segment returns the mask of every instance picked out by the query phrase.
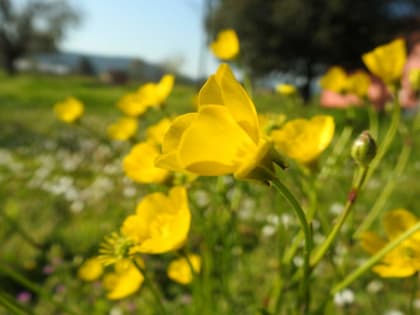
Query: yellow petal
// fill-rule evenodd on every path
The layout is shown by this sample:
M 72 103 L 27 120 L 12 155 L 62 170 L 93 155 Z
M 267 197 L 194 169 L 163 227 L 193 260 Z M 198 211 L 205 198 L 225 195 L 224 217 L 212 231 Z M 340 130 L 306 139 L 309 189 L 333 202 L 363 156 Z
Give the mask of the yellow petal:
M 136 243 L 133 251 L 136 252 L 152 254 L 159 254 L 178 249 L 183 246 L 188 235 L 191 218 L 185 187 L 175 187 L 171 189 L 168 197 L 160 193 L 154 193 L 146 196 L 139 204 L 136 211 L 136 215 L 128 217 L 123 224 L 121 231 L 125 236 L 132 239 Z
M 171 125 L 171 120 L 167 118 L 164 118 L 157 123 L 147 128 L 146 133 L 148 140 L 150 140 L 154 142 L 159 145 L 163 144 L 163 139 L 165 134 L 169 129 Z
M 160 81 L 157 85 L 157 89 L 156 91 L 158 99 L 159 104 L 160 104 L 164 103 L 170 94 L 173 88 L 175 80 L 174 76 L 170 74 L 167 74 L 162 77 Z
M 386 233 L 389 239 L 391 240 L 397 237 L 404 232 L 417 223 L 418 220 L 415 215 L 408 211 L 404 209 L 396 209 L 391 211 L 390 211 L 384 215 L 383 221 L 383 225 Z
M 238 123 L 250 136 L 256 144 L 258 142 L 259 132 L 258 118 L 254 104 L 240 83 L 235 78 L 230 68 L 226 63 L 219 66 L 219 67 L 215 75 L 212 75 L 199 92 L 199 106 L 214 105 L 224 105 L 230 111 L 232 116 Z
M 385 241 L 382 239 L 376 234 L 372 232 L 365 232 L 361 234 L 360 239 L 362 248 L 366 251 L 371 254 L 374 254 L 381 249 L 386 245 Z
M 116 263 L 115 268 L 115 272 L 108 274 L 104 277 L 104 285 L 108 292 L 107 298 L 112 300 L 124 298 L 138 291 L 142 284 L 144 280 L 143 276 L 134 265 L 131 261 L 127 260 L 123 260 Z
M 327 90 L 335 92 L 340 93 L 345 91 L 347 87 L 347 76 L 343 68 L 336 66 L 330 68 L 327 72 L 320 80 L 320 84 L 321 88 Z
M 185 131 L 182 137 L 179 147 L 179 160 L 182 167 L 194 173 L 201 175 L 208 176 L 222 175 L 235 172 L 242 160 L 246 159 L 248 154 L 253 154 L 256 150 L 256 145 L 246 132 L 237 124 L 228 110 L 222 106 L 209 105 L 201 107 L 197 117 Z
M 154 143 L 146 141 L 138 144 L 133 147 L 130 152 L 123 160 L 123 168 L 126 175 L 133 180 L 140 183 L 161 183 L 165 181 L 170 174 L 167 170 L 155 166 L 155 159 L 159 156 L 160 152 Z
M 54 111 L 58 119 L 62 121 L 67 123 L 71 123 L 77 120 L 78 119 L 82 116 L 84 111 L 84 106 L 78 99 L 71 97 L 65 100 L 65 101 L 58 103 L 54 105 Z
M 229 60 L 235 58 L 239 52 L 239 41 L 235 31 L 231 29 L 227 29 L 220 32 L 219 33 L 216 40 L 209 46 L 215 56 L 223 60 Z
M 182 172 L 182 166 L 180 163 L 178 155 L 178 148 L 182 137 L 184 132 L 190 125 L 198 115 L 197 113 L 190 113 L 179 116 L 175 118 L 170 127 L 166 133 L 163 138 L 162 149 L 162 153 L 155 161 L 155 166 L 175 171 Z
M 138 128 L 138 123 L 137 119 L 129 117 L 124 117 L 120 119 L 115 123 L 110 125 L 109 125 L 107 129 L 108 135 L 111 139 L 122 141 L 128 140 L 130 138 L 134 135 Z
M 194 272 L 198 273 L 201 268 L 201 260 L 200 256 L 191 253 L 188 257 L 189 263 L 186 258 L 180 258 L 173 261 L 169 264 L 167 272 L 168 277 L 174 281 L 183 284 L 187 284 L 191 282 L 193 278 L 193 275 L 191 271 L 191 267 L 193 268 Z
M 318 157 L 327 147 L 330 143 L 333 137 L 335 124 L 333 118 L 330 116 L 318 115 L 320 116 L 314 116 L 311 120 L 301 119 L 297 119 L 287 122 L 280 130 L 275 130 L 271 133 L 271 137 L 279 151 L 292 158 L 302 163 L 309 163 Z
M 387 83 L 391 83 L 401 78 L 403 69 L 406 61 L 406 54 L 405 43 L 403 39 L 397 39 L 387 44 L 382 45 L 367 53 L 362 56 L 363 61 L 368 68 L 371 72 L 379 77 Z
M 389 277 L 393 277 L 397 278 L 406 277 L 412 276 L 416 271 L 417 270 L 408 265 L 388 265 L 382 264 L 376 266 L 372 268 L 373 271 L 377 273 L 382 277 L 388 278 Z
M 86 260 L 80 267 L 78 271 L 78 277 L 83 280 L 86 281 L 93 281 L 97 279 L 102 275 L 103 271 L 103 265 L 99 258 L 94 257 L 96 258 L 91 258 Z

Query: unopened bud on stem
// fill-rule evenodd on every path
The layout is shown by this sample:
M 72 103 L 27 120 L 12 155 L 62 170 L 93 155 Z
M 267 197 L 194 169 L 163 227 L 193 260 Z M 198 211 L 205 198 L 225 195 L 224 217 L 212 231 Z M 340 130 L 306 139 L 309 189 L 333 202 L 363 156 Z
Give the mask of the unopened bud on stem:
M 353 143 L 351 150 L 351 156 L 360 166 L 367 167 L 376 155 L 376 149 L 377 149 L 375 140 L 372 137 L 368 131 L 363 131 Z

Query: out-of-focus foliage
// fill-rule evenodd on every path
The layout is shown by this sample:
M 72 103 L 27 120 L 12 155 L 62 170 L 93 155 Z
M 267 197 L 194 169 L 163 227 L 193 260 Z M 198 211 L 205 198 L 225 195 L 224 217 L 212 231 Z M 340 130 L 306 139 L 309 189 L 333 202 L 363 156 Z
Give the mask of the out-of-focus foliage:
M 5 0 L 0 0 L 0 61 L 5 69 L 10 75 L 15 72 L 14 60 L 30 52 L 35 52 L 56 49 L 56 45 L 64 36 L 68 27 L 76 24 L 79 20 L 78 13 L 64 0 L 57 1 L 39 0 L 33 0 L 21 1 L 18 6 L 19 1 Z
M 418 15 L 420 7 L 420 1 L 416 0 L 397 1 L 393 0 L 317 0 L 313 1 L 297 0 L 272 0 L 268 1 L 250 0 L 220 0 L 207 17 L 207 30 L 212 39 L 220 29 L 229 28 L 235 29 L 238 34 L 241 44 L 242 61 L 251 68 L 254 75 L 262 75 L 274 70 L 292 70 L 312 78 L 315 64 L 342 64 L 349 67 L 361 66 L 360 55 L 365 52 L 395 36 L 419 26 Z

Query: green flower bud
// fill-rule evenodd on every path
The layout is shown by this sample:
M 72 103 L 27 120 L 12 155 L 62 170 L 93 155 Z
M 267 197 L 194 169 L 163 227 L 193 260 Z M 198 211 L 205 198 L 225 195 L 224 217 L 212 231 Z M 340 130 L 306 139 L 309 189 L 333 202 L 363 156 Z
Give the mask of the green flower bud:
M 372 137 L 368 131 L 363 131 L 354 142 L 351 149 L 351 155 L 354 160 L 360 165 L 364 167 L 367 167 L 376 155 L 376 149 L 377 149 L 375 140 Z

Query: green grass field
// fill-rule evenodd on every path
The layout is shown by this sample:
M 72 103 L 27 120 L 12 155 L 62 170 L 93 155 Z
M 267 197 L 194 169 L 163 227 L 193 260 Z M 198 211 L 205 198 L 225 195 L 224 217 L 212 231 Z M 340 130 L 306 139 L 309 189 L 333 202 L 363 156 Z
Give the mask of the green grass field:
M 77 276 L 77 270 L 84 259 L 96 255 L 104 236 L 118 229 L 126 216 L 133 213 L 138 201 L 149 192 L 168 190 L 162 185 L 138 185 L 125 177 L 121 165 L 122 158 L 129 152 L 130 144 L 106 141 L 106 125 L 121 116 L 115 104 L 124 93 L 135 90 L 139 85 L 134 83 L 123 86 L 108 86 L 90 78 L 23 74 L 11 78 L 0 73 L 0 241 L 0 314 L 11 314 L 11 309 L 21 314 L 159 314 L 151 289 L 144 285 L 138 293 L 119 301 L 106 300 L 104 289 L 100 282 L 84 283 Z M 187 248 L 207 257 L 199 288 L 176 284 L 166 277 L 166 267 L 176 253 L 145 256 L 147 268 L 162 294 L 169 314 L 295 314 L 297 309 L 295 301 L 298 290 L 292 276 L 302 264 L 302 244 L 298 243 L 296 254 L 284 265 L 284 256 L 300 229 L 298 222 L 287 203 L 270 188 L 259 184 L 235 181 L 229 176 L 215 178 L 200 177 L 192 185 L 189 196 L 193 219 Z M 414 287 L 419 278 L 384 279 L 369 271 L 348 286 L 355 298 L 346 304 L 328 295 L 329 289 L 371 256 L 362 250 L 354 232 L 369 212 L 389 181 L 395 183 L 380 209 L 381 213 L 397 208 L 405 208 L 420 217 L 420 169 L 419 130 L 407 135 L 414 118 L 403 115 L 396 137 L 377 170 L 367 183 L 333 247 L 311 276 L 312 314 L 398 314 L 386 312 L 398 310 L 407 315 L 419 312 L 420 291 Z M 295 163 L 279 175 L 296 195 L 304 208 L 316 207 L 315 219 L 312 225 L 315 245 L 322 242 L 346 200 L 355 166 L 350 157 L 350 141 L 326 175 L 315 182 L 305 180 Z M 254 100 L 258 113 L 284 113 L 288 119 L 324 114 L 333 115 L 337 125 L 332 145 L 321 155 L 311 179 L 322 170 L 335 148 L 345 125 L 353 128 L 352 139 L 370 126 L 366 109 L 358 108 L 350 111 L 321 109 L 316 100 L 309 105 L 271 93 L 257 91 Z M 62 123 L 53 116 L 52 105 L 69 96 L 78 97 L 85 105 L 84 122 L 90 129 Z M 176 85 L 167 102 L 165 112 L 171 116 L 193 111 L 194 87 Z M 409 141 L 411 150 L 406 167 L 397 177 L 394 172 L 404 141 Z M 141 119 L 138 140 L 143 139 L 145 128 L 159 120 L 163 114 L 152 110 Z M 379 143 L 382 142 L 390 122 L 390 112 L 379 114 Z M 383 236 L 380 214 L 370 228 Z M 308 183 L 314 184 L 314 188 L 308 190 Z

